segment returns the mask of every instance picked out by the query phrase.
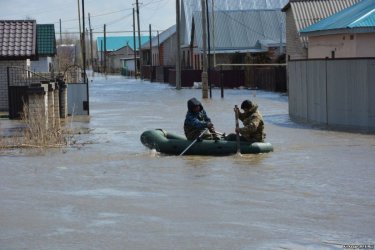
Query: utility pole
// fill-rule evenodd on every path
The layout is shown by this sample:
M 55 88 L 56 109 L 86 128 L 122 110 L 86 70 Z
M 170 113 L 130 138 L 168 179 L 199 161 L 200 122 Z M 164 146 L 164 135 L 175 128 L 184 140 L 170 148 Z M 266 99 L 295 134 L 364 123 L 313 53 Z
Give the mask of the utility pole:
M 152 39 L 151 28 L 151 24 L 149 24 L 149 38 L 150 52 L 149 65 L 152 66 L 153 62 L 152 64 Z M 152 80 L 152 76 L 150 76 L 151 78 L 151 82 Z M 151 72 L 152 72 L 152 68 L 151 67 Z
M 93 43 L 92 31 L 91 24 L 90 13 L 88 13 L 89 22 L 90 36 L 90 55 L 91 59 L 90 60 L 93 73 L 94 73 L 93 52 L 93 46 L 92 41 Z
M 176 37 L 177 46 L 176 70 L 176 89 L 181 89 L 181 48 L 180 43 L 181 45 L 180 36 L 180 32 L 181 34 L 180 28 L 181 30 L 180 23 L 180 0 L 176 0 Z
M 203 62 L 202 81 L 202 98 L 208 98 L 208 85 L 207 66 L 207 58 L 206 45 L 207 47 L 206 40 L 206 35 L 207 37 L 206 30 L 206 3 L 205 5 L 206 1 L 205 0 L 201 0 L 201 4 L 202 12 L 201 10 L 202 16 L 202 29 L 203 33 L 202 37 L 203 49 Z
M 207 23 L 207 30 L 208 36 L 207 34 L 208 50 L 208 80 L 209 88 L 210 98 L 212 98 L 212 91 L 211 76 L 210 71 L 211 67 L 210 52 L 210 30 L 209 13 L 208 0 L 206 0 L 206 5 Z
M 211 0 L 212 8 L 212 22 L 213 32 L 212 30 L 213 38 L 213 62 L 215 68 L 216 66 L 216 56 L 215 39 L 215 22 L 214 5 L 214 0 Z
M 101 58 L 100 63 L 101 69 L 100 67 L 100 72 L 102 71 L 104 67 L 103 60 L 104 56 L 103 51 L 104 50 L 103 47 L 103 40 L 101 40 L 100 43 L 100 53 L 101 51 L 100 56 L 100 60 Z
M 135 10 L 133 7 L 133 46 L 134 44 L 133 48 L 134 52 L 133 51 L 134 55 L 134 66 L 135 80 L 137 77 L 137 64 L 136 47 L 136 37 L 135 33 L 136 35 L 135 28 L 136 30 L 135 21 Z
M 62 43 L 62 30 L 61 19 L 59 19 L 60 35 L 60 46 Z
M 142 79 L 143 75 L 142 77 L 142 72 L 143 58 L 141 50 L 141 40 L 140 31 L 141 27 L 140 29 L 139 12 L 139 5 L 138 0 L 136 0 L 136 7 L 137 17 L 138 33 L 138 38 L 139 48 L 138 46 L 139 53 L 140 69 L 140 78 Z
M 79 0 L 77 0 L 78 8 L 78 12 L 79 28 L 80 44 L 81 48 L 80 53 L 81 51 L 80 55 L 80 59 L 82 62 L 82 35 L 81 20 L 81 15 L 80 4 Z
M 284 23 L 280 22 L 280 39 L 279 52 L 279 56 L 281 56 L 283 52 L 283 24 Z
M 107 67 L 106 62 L 106 24 L 104 24 L 104 51 L 103 55 L 104 59 L 104 73 L 106 74 L 107 72 L 106 65 Z
M 83 54 L 83 72 L 84 82 L 86 85 L 87 104 L 86 108 L 87 108 L 88 115 L 90 114 L 89 109 L 89 93 L 88 80 L 86 74 L 86 53 L 85 34 L 85 17 L 84 4 L 84 0 L 82 0 L 82 24 L 83 28 L 82 41 L 83 48 L 82 46 Z
M 157 31 L 157 37 L 158 41 L 157 39 L 158 43 L 158 61 L 157 65 L 160 66 L 161 65 L 160 58 L 160 42 L 159 31 Z

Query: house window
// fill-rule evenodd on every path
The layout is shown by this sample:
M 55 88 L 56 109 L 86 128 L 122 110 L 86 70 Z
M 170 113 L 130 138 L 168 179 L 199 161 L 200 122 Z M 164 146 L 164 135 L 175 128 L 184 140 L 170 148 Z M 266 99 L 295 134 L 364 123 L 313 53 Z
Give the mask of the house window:
M 350 35 L 350 40 L 354 40 L 354 35 Z

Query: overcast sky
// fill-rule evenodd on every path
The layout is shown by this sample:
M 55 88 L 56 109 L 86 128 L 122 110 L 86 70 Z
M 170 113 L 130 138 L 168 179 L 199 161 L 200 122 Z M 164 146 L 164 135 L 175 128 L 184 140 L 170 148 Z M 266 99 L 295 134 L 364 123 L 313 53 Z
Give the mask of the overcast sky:
M 62 26 L 62 32 L 78 32 L 79 28 L 78 15 L 78 1 L 81 7 L 81 18 L 82 16 L 82 0 L 0 0 L 0 20 L 36 19 L 37 24 L 55 24 L 55 30 L 58 37 L 60 31 L 59 20 L 61 18 Z M 133 33 L 111 33 L 109 32 L 128 31 L 133 31 L 133 24 L 132 9 L 135 8 L 135 0 L 84 0 L 86 17 L 86 28 L 89 28 L 88 13 L 90 13 L 91 19 L 91 25 L 95 33 L 96 32 L 102 33 L 93 35 L 102 37 L 103 27 L 106 23 L 106 29 L 110 36 L 131 35 Z M 176 23 L 175 0 L 139 0 L 141 30 L 148 31 L 150 23 L 152 26 L 152 30 L 165 30 Z M 148 32 L 142 34 L 140 35 L 148 35 Z

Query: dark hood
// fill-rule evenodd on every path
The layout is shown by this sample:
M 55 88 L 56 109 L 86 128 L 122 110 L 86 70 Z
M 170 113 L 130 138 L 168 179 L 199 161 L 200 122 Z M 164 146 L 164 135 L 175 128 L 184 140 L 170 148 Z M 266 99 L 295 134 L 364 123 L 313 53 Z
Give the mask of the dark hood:
M 195 106 L 200 106 L 200 110 L 203 110 L 203 107 L 200 101 L 199 101 L 195 98 L 190 98 L 192 99 L 188 100 L 187 104 L 188 108 L 188 110 L 192 112 Z

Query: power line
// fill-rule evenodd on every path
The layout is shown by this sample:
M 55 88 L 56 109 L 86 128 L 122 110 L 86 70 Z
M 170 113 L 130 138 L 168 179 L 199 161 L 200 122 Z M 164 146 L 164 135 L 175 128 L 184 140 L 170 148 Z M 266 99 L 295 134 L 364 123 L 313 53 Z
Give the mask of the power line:
M 116 31 L 106 31 L 106 33 L 131 33 L 134 31 L 126 30 L 120 30 Z M 70 31 L 72 32 L 64 31 L 66 32 L 61 32 L 61 34 L 79 34 L 79 31 Z M 104 32 L 100 31 L 93 31 L 92 33 L 98 34 L 102 34 Z M 152 30 L 153 33 L 159 32 L 163 32 L 165 30 Z M 150 31 L 148 30 L 142 30 L 139 32 L 144 33 L 146 33 Z

